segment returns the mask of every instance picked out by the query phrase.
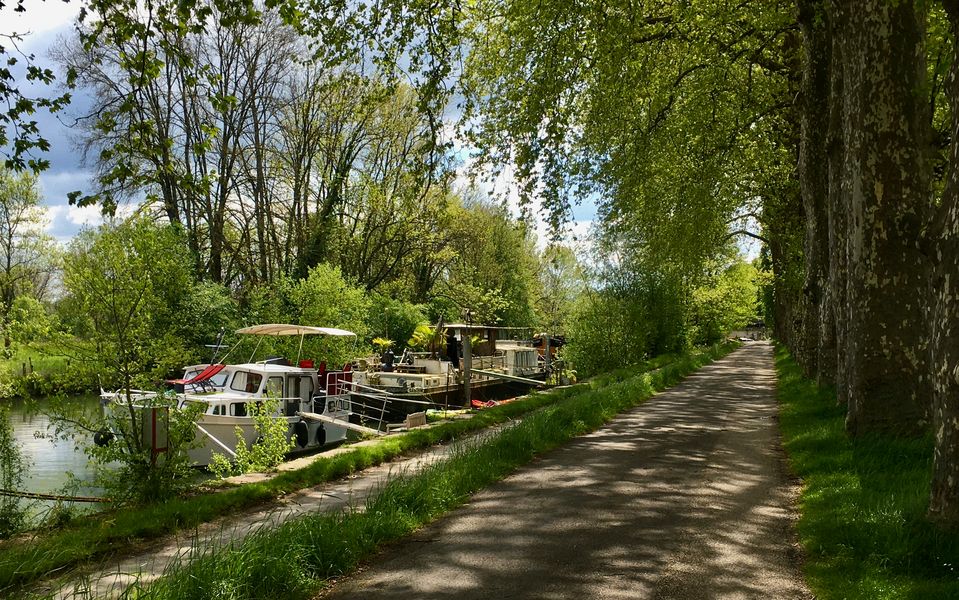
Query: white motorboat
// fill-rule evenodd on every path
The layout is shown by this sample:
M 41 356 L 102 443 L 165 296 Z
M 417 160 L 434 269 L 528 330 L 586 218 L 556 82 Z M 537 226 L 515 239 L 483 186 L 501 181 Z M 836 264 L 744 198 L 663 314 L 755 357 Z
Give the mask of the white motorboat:
M 235 456 L 238 429 L 248 447 L 259 437 L 249 410 L 249 405 L 271 399 L 279 402 L 274 418 L 286 420 L 289 439 L 295 443 L 294 453 L 345 440 L 348 429 L 359 428 L 349 423 L 351 408 L 349 389 L 353 374 L 349 364 L 342 369 L 327 370 L 324 362 L 317 367 L 312 360 L 301 360 L 298 355 L 295 361 L 279 358 L 233 364 L 216 363 L 192 365 L 185 368 L 182 379 L 167 381 L 174 387 L 179 407 L 199 403 L 204 407 L 197 423 L 197 447 L 189 451 L 191 458 L 198 467 L 209 464 L 214 452 L 230 457 Z M 249 327 L 236 331 L 241 335 L 284 336 L 300 336 L 300 353 L 305 335 L 356 336 L 351 332 L 342 329 L 283 324 L 269 324 Z M 124 406 L 125 393 L 112 392 L 102 395 L 115 406 Z M 136 398 L 142 401 L 156 393 L 137 391 Z

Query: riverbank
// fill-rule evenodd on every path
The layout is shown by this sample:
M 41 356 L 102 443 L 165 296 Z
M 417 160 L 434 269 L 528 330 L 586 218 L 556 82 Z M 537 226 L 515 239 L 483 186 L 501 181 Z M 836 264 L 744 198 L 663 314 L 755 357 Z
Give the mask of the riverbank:
M 848 437 L 844 424 L 845 409 L 837 404 L 834 390 L 821 387 L 802 376 L 801 370 L 781 346 L 776 355 L 783 441 L 793 472 L 803 480 L 798 531 L 806 554 L 805 575 L 818 599 L 873 600 L 908 598 L 959 598 L 959 535 L 938 529 L 926 518 L 930 489 L 932 446 L 931 438 L 909 439 L 880 436 Z
M 233 514 L 262 505 L 291 492 L 355 473 L 360 470 L 439 443 L 444 443 L 497 424 L 512 420 L 536 410 L 590 390 L 603 388 L 630 378 L 641 372 L 661 368 L 666 364 L 694 361 L 723 350 L 718 348 L 681 358 L 661 357 L 630 369 L 619 370 L 570 387 L 534 394 L 521 401 L 503 405 L 476 413 L 472 418 L 443 423 L 429 428 L 419 429 L 329 457 L 320 456 L 308 467 L 278 474 L 268 480 L 178 499 L 163 504 L 107 512 L 92 518 L 81 518 L 59 530 L 37 532 L 34 536 L 0 544 L 0 592 L 35 581 L 50 572 L 64 569 L 74 564 L 113 552 L 120 552 L 139 542 L 156 538 L 180 529 L 189 529 L 222 515 Z
M 0 358 L 0 401 L 49 397 L 59 395 L 73 396 L 98 393 L 96 374 L 85 369 L 81 363 L 65 356 L 54 347 L 46 347 L 42 345 L 34 347 L 15 344 L 6 358 Z

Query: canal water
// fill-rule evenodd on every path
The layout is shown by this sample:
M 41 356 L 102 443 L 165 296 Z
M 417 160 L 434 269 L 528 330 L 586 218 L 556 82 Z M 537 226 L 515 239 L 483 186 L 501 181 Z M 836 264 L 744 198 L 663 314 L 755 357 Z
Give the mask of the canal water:
M 49 416 L 53 401 L 45 399 L 35 400 L 10 400 L 11 412 L 10 418 L 14 436 L 23 454 L 29 460 L 28 475 L 23 491 L 58 494 L 68 481 L 68 473 L 72 473 L 82 481 L 91 481 L 94 472 L 81 448 L 75 449 L 75 443 L 71 441 L 56 440 Z M 63 400 L 69 410 L 91 415 L 99 413 L 99 399 L 95 394 Z M 87 439 L 78 439 L 84 446 Z

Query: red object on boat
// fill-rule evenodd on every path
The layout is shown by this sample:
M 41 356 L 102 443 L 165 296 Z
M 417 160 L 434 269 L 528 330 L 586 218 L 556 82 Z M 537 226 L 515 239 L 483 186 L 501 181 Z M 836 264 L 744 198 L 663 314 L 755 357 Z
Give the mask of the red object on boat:
M 484 402 L 480 400 L 473 399 L 471 402 L 471 407 L 479 409 L 486 408 L 490 408 L 498 405 L 500 403 L 495 401 L 491 400 Z
M 212 364 L 207 367 L 197 375 L 190 379 L 183 379 L 167 380 L 167 383 L 185 385 L 200 383 L 207 381 L 220 372 L 226 366 L 223 364 Z
M 314 366 L 314 361 L 310 359 L 299 360 L 299 367 L 302 368 L 313 368 Z

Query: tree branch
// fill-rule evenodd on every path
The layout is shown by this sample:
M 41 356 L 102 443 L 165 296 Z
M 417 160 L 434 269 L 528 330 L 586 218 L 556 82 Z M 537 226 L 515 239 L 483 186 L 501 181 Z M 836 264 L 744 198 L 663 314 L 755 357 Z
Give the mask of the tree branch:
M 729 232 L 725 237 L 724 240 L 728 240 L 736 236 L 740 235 L 744 235 L 753 238 L 762 242 L 768 245 L 769 244 L 769 240 L 763 236 L 743 229 L 740 229 Z

